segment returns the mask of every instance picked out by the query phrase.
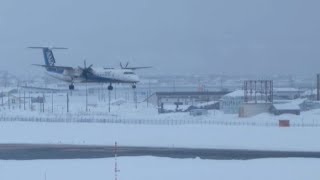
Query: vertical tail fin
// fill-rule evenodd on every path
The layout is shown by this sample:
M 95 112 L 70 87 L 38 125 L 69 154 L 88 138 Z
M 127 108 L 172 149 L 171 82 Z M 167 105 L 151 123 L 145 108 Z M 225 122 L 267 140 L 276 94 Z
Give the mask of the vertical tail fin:
M 45 62 L 46 65 L 49 66 L 54 66 L 55 62 L 56 62 L 53 54 L 52 50 L 48 48 L 44 48 L 42 49 Z
M 56 62 L 52 51 L 54 49 L 66 49 L 68 48 L 56 47 L 51 47 L 53 48 L 45 47 L 30 47 L 28 48 L 37 49 L 42 49 L 43 53 L 44 61 L 45 61 L 45 65 L 50 66 L 54 66 L 55 62 Z

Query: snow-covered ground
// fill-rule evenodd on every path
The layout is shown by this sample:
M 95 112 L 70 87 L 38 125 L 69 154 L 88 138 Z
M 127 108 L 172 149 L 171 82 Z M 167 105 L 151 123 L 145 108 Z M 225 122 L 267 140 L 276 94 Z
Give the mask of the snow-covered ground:
M 294 126 L 299 126 L 303 125 L 308 126 L 320 126 L 320 109 L 303 112 L 299 115 L 286 114 L 278 116 L 269 113 L 265 113 L 249 118 L 239 118 L 237 114 L 225 114 L 221 111 L 217 110 L 211 110 L 208 115 L 195 117 L 190 116 L 188 112 L 184 112 L 163 114 L 158 114 L 157 107 L 142 101 L 146 97 L 141 95 L 137 98 L 140 103 L 136 105 L 133 101 L 133 94 L 123 90 L 124 91 L 118 91 L 117 95 L 113 94 L 111 96 L 111 113 L 108 112 L 108 97 L 101 98 L 103 97 L 91 94 L 88 98 L 88 112 L 86 112 L 86 99 L 84 95 L 75 93 L 69 96 L 69 111 L 67 114 L 67 94 L 63 93 L 53 94 L 53 100 L 51 94 L 45 94 L 46 98 L 46 101 L 44 105 L 44 112 L 41 112 L 42 105 L 38 103 L 30 104 L 28 99 L 26 103 L 14 104 L 10 106 L 6 103 L 2 106 L 0 106 L 0 120 L 5 121 L 10 121 L 14 120 L 21 121 L 55 121 L 62 122 L 66 121 L 71 122 L 87 121 L 100 122 L 120 121 L 134 124 L 138 121 L 150 121 L 146 124 L 151 124 L 155 122 L 154 124 L 162 124 L 158 122 L 163 122 L 163 124 L 172 124 L 167 122 L 170 121 L 178 122 L 175 124 L 216 124 L 223 123 L 227 125 L 246 125 L 277 126 L 279 120 L 290 120 L 290 124 Z M 32 94 L 30 95 L 36 97 L 38 96 L 42 97 L 42 94 Z
M 86 121 L 101 122 L 120 121 L 120 120 L 134 124 L 138 121 L 150 121 L 155 122 L 167 124 L 172 121 L 179 122 L 176 124 L 215 124 L 224 123 L 227 125 L 248 125 L 277 126 L 279 120 L 290 120 L 290 124 L 294 126 L 320 126 L 320 109 L 302 112 L 301 115 L 286 114 L 278 116 L 268 113 L 259 114 L 259 115 L 248 118 L 239 118 L 237 114 L 225 114 L 221 111 L 217 110 L 211 110 L 208 115 L 193 117 L 195 116 L 190 116 L 188 112 L 184 112 L 163 114 L 158 114 L 158 109 L 150 104 L 148 105 L 144 102 L 138 104 L 136 109 L 134 102 L 125 102 L 120 105 L 111 105 L 111 113 L 108 112 L 108 103 L 103 101 L 97 101 L 96 97 L 89 97 L 89 112 L 85 112 L 85 97 L 79 96 L 71 96 L 69 106 L 70 111 L 67 114 L 66 97 L 56 95 L 53 110 L 50 102 L 45 103 L 45 112 L 40 112 L 39 108 L 40 108 L 39 104 L 33 104 L 34 110 L 30 111 L 28 103 L 25 111 L 22 103 L 20 107 L 17 105 L 9 110 L 7 106 L 0 107 L 0 120 L 5 121 L 10 121 L 14 120 L 21 121 L 59 121 L 57 122 L 71 121 L 78 122 L 82 120 Z M 124 99 L 120 98 L 122 101 L 126 101 Z M 113 101 L 117 101 L 114 98 Z
M 317 143 L 317 137 L 320 137 L 320 128 L 310 127 L 292 127 L 288 128 L 270 127 L 237 126 L 195 125 L 166 126 L 150 125 L 111 124 L 89 123 L 46 123 L 14 122 L 0 122 L 0 143 L 44 143 L 57 144 L 61 143 L 68 144 L 90 144 L 113 145 L 116 140 L 120 145 L 137 146 L 170 147 L 214 148 L 252 149 L 269 150 L 291 150 L 320 151 L 320 143 Z
M 159 180 L 192 180 L 199 179 L 210 180 L 214 179 L 233 180 L 248 180 L 252 179 L 267 180 L 273 179 L 286 180 L 300 180 L 304 179 L 311 180 L 316 180 L 320 179 L 320 174 L 319 170 L 320 164 L 320 160 L 316 159 L 299 159 L 295 158 L 279 159 L 265 159 L 242 161 L 238 161 L 234 160 L 230 161 L 190 159 L 176 159 L 149 157 L 122 157 L 118 159 L 118 167 L 120 171 L 118 174 L 118 180 L 142 180 L 146 179 Z M 85 180 L 92 179 L 97 180 L 114 179 L 114 160 L 111 158 L 107 159 L 79 160 L 45 160 L 23 161 L 0 161 L 0 179 L 7 180 L 19 180 L 23 179 L 34 180 L 44 180 L 46 175 L 46 180 Z
M 17 105 L 10 108 L 4 106 L 0 108 L 0 143 L 54 143 L 77 144 L 100 144 L 111 145 L 116 141 L 122 145 L 141 146 L 185 147 L 208 148 L 229 148 L 246 149 L 279 150 L 297 150 L 320 151 L 320 144 L 315 142 L 316 137 L 320 137 L 320 110 L 315 110 L 302 112 L 300 116 L 294 115 L 283 115 L 277 116 L 266 113 L 248 118 L 239 118 L 238 115 L 232 115 L 224 114 L 220 111 L 214 110 L 210 111 L 208 115 L 196 117 L 190 116 L 189 113 L 182 113 L 158 114 L 157 109 L 149 104 L 143 103 L 139 103 L 137 109 L 132 101 L 119 105 L 112 105 L 111 109 L 111 113 L 107 113 L 108 106 L 107 102 L 97 100 L 98 98 L 94 96 L 89 96 L 89 112 L 85 112 L 85 96 L 70 95 L 70 112 L 66 114 L 66 94 L 54 94 L 54 113 L 51 112 L 50 95 L 45 105 L 45 112 L 40 112 L 40 108 L 39 104 L 34 104 L 34 111 L 30 111 L 28 103 L 25 110 Z M 47 123 L 43 121 L 58 121 L 65 122 L 74 122 L 77 120 L 90 120 L 106 120 L 101 122 L 114 122 L 112 123 Z M 288 128 L 277 128 L 279 119 L 285 119 L 290 120 L 290 124 L 295 126 Z M 41 122 L 17 122 L 21 120 L 36 121 L 41 120 Z M 158 126 L 163 123 L 166 126 Z M 309 127 L 299 127 L 303 125 Z

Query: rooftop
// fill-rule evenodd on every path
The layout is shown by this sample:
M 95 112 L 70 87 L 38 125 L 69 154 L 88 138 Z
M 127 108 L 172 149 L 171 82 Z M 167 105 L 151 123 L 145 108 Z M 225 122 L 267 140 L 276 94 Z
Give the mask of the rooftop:
M 276 92 L 303 92 L 303 90 L 300 90 L 296 88 L 287 87 L 289 88 L 273 88 L 273 91 Z
M 189 92 L 156 92 L 155 94 L 158 96 L 190 96 L 211 95 L 221 95 L 221 96 L 230 93 L 227 91 L 208 91 L 200 92 L 193 91 Z
M 243 97 L 244 95 L 244 90 L 237 90 L 235 91 L 234 91 L 225 95 L 227 97 Z
M 298 100 L 294 100 L 288 103 L 280 104 L 273 104 L 273 107 L 278 110 L 300 110 L 300 106 L 298 106 L 306 100 L 307 99 L 296 99 Z

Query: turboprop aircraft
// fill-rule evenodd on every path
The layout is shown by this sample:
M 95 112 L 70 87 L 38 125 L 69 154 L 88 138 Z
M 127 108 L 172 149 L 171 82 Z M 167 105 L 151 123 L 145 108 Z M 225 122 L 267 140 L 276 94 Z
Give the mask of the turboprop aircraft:
M 124 83 L 131 84 L 134 89 L 136 88 L 136 85 L 139 81 L 139 75 L 135 74 L 135 70 L 147 68 L 152 68 L 150 67 L 128 67 L 129 63 L 127 63 L 123 66 L 120 62 L 120 68 L 116 69 L 117 68 L 93 67 L 92 63 L 88 68 L 84 60 L 84 67 L 77 66 L 79 67 L 59 66 L 55 65 L 56 61 L 53 54 L 52 50 L 57 50 L 68 49 L 61 47 L 28 47 L 34 49 L 42 49 L 45 65 L 37 64 L 33 64 L 33 65 L 42 67 L 46 69 L 46 73 L 50 76 L 57 79 L 70 83 L 69 87 L 70 91 L 75 89 L 74 83 L 109 83 L 108 90 L 113 90 L 112 84 L 117 83 Z

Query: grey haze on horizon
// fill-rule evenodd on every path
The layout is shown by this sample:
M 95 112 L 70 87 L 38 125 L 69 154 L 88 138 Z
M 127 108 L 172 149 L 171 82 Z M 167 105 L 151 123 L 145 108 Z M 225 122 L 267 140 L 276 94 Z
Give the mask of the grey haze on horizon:
M 20 75 L 26 75 L 40 71 L 29 64 L 43 63 L 41 51 L 25 49 L 29 46 L 63 46 L 71 49 L 54 53 L 58 64 L 73 66 L 82 65 L 85 57 L 90 64 L 97 66 L 113 67 L 118 65 L 120 61 L 130 61 L 132 65 L 148 65 L 155 66 L 154 70 L 149 70 L 141 73 L 174 74 L 220 73 L 229 74 L 272 74 L 276 73 L 289 74 L 312 74 L 320 72 L 320 34 L 319 12 L 320 1 L 314 0 L 160 0 L 94 0 L 90 1 L 62 0 L 47 1 L 43 0 L 1 0 L 0 5 L 0 55 L 1 69 L 6 69 Z

